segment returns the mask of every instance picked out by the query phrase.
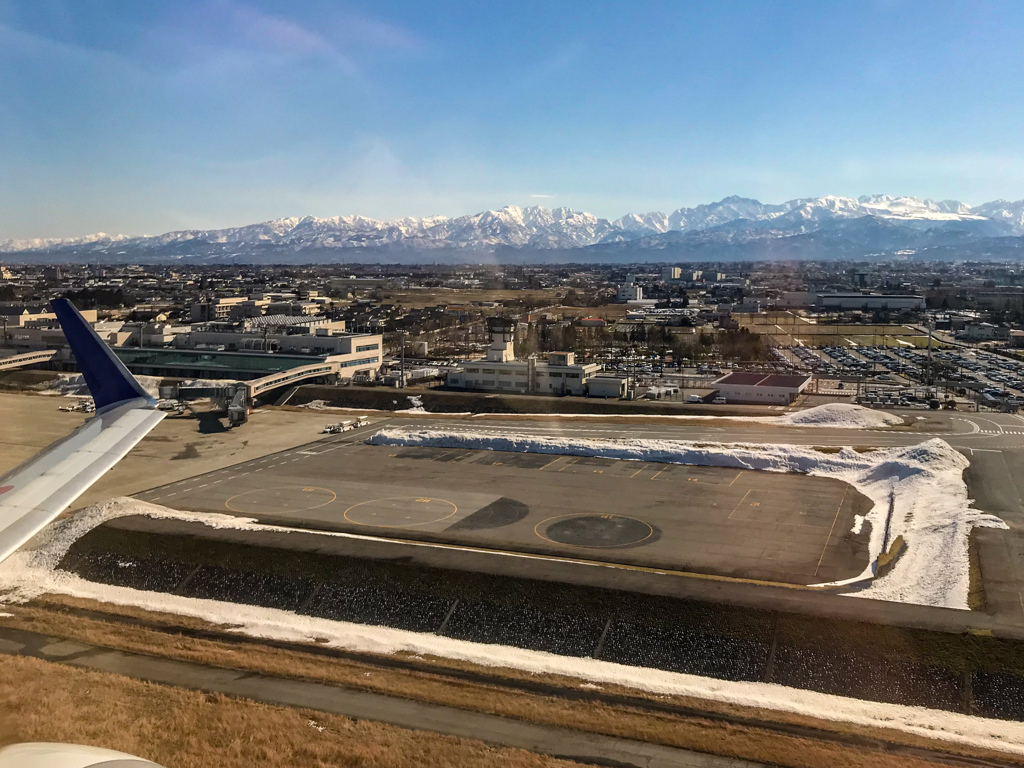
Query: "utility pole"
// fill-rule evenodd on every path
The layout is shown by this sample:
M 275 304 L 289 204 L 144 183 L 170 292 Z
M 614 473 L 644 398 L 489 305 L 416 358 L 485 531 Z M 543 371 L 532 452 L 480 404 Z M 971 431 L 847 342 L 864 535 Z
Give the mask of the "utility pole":
M 934 386 L 934 371 L 932 351 L 932 319 L 931 315 L 927 315 L 928 343 L 927 349 L 928 353 L 928 386 Z
M 400 388 L 404 389 L 406 385 L 405 370 L 405 341 L 406 333 L 404 330 L 400 332 L 401 336 L 401 352 L 400 375 Z

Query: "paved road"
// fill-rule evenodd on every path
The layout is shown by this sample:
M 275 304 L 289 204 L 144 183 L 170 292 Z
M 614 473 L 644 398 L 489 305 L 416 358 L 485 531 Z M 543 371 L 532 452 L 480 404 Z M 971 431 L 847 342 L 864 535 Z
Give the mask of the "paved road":
M 759 768 L 762 764 L 627 739 L 600 735 L 552 726 L 539 725 L 503 717 L 322 684 L 124 652 L 13 629 L 0 629 L 0 653 L 28 656 L 87 669 L 118 674 L 145 681 L 242 698 L 273 705 L 309 709 L 491 743 L 589 764 L 644 768 Z

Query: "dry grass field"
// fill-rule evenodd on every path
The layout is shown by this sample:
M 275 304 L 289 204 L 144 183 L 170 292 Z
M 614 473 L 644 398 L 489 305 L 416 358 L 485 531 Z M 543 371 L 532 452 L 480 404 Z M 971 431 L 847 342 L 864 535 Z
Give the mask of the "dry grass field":
M 512 302 L 529 301 L 540 306 L 548 306 L 559 303 L 560 296 L 565 294 L 565 289 L 506 290 L 440 288 L 425 288 L 421 289 L 386 289 L 382 291 L 382 299 L 384 303 L 398 303 L 407 308 L 419 308 L 441 304 L 452 306 L 466 306 L 479 302 Z
M 640 691 L 603 686 L 603 693 L 706 711 L 711 717 L 697 717 L 583 698 L 539 694 L 522 688 L 521 683 L 544 683 L 578 693 L 580 683 L 576 679 L 529 675 L 511 670 L 495 670 L 443 659 L 416 659 L 416 669 L 388 667 L 386 660 L 333 658 L 303 650 L 301 646 L 285 649 L 251 642 L 241 646 L 229 638 L 220 639 L 191 637 L 161 627 L 213 628 L 193 620 L 53 596 L 29 606 L 9 608 L 13 615 L 2 620 L 7 625 L 106 647 L 296 679 L 305 679 L 525 720 L 798 768 L 838 765 L 871 768 L 893 765 L 892 752 L 815 738 L 809 738 L 721 720 L 721 714 L 812 728 L 912 746 L 935 747 L 935 742 L 898 732 L 852 726 L 778 712 L 771 712 L 693 699 L 646 696 Z M 0 671 L 0 720 L 34 695 L 32 688 L 17 686 L 18 677 Z M 898 759 L 905 768 L 919 768 L 939 764 L 903 753 Z M 88 740 L 94 726 L 85 721 L 66 739 Z M 487 681 L 461 679 L 445 672 L 452 669 L 485 674 Z M 291 720 L 280 720 L 268 717 L 263 730 L 294 727 Z M 983 759 L 996 754 L 964 748 L 958 754 Z M 102 611 L 106 607 L 110 621 L 98 614 L 78 615 L 75 610 Z M 376 745 L 377 732 L 352 734 Z M 44 738 L 35 731 L 17 738 Z M 303 725 L 308 718 L 321 719 L 307 713 L 298 719 Z M 207 702 L 196 699 L 195 706 L 205 707 Z M 0 739 L 12 740 L 0 730 Z M 474 764 L 449 762 L 443 765 Z M 52 672 L 59 679 L 62 670 Z
M 491 747 L 483 743 L 308 710 L 292 709 L 142 682 L 117 675 L 78 669 L 30 658 L 0 657 L 0 745 L 30 741 L 72 742 L 114 749 L 145 757 L 169 768 L 294 768 L 298 766 L 414 766 L 454 768 L 480 768 L 501 765 L 511 768 L 568 768 L 572 763 L 521 750 Z

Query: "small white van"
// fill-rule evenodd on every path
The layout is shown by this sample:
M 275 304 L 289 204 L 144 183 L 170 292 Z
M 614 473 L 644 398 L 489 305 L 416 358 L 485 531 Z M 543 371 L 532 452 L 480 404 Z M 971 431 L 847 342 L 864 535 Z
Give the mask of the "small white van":
M 721 396 L 713 399 L 712 402 L 714 404 L 726 404 L 727 402 L 726 398 Z

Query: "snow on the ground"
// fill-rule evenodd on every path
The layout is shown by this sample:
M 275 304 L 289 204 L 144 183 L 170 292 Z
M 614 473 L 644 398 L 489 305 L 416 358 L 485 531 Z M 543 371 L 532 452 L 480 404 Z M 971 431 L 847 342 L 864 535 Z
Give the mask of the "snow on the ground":
M 759 426 L 786 426 L 841 429 L 881 429 L 905 424 L 904 419 L 898 415 L 874 410 L 848 403 L 833 403 L 776 416 L 732 416 L 677 414 L 641 414 L 577 413 L 527 414 L 473 413 L 472 418 L 486 419 L 508 415 L 514 415 L 537 419 L 574 419 L 587 420 L 614 419 L 627 421 L 634 420 L 661 420 L 687 422 L 711 422 L 715 423 L 736 422 L 755 424 Z M 827 409 L 823 414 L 820 409 Z
M 393 411 L 377 409 L 346 407 L 329 405 L 323 400 L 313 400 L 307 403 L 294 406 L 300 408 L 321 411 L 349 412 L 363 414 L 374 414 L 413 413 L 432 416 L 445 417 L 464 417 L 474 415 L 470 412 L 430 412 L 421 406 Z M 397 405 L 399 401 L 392 401 Z
M 320 399 L 315 399 L 295 407 L 313 410 L 348 410 L 327 405 L 325 400 Z
M 190 379 L 181 382 L 179 386 L 184 387 L 215 388 L 224 387 L 238 383 L 238 379 Z
M 183 512 L 126 498 L 98 504 L 48 528 L 37 538 L 37 549 L 19 551 L 0 565 L 0 592 L 7 591 L 6 603 L 22 602 L 43 594 L 55 593 L 159 612 L 174 613 L 225 626 L 225 631 L 286 642 L 315 642 L 359 653 L 392 654 L 403 652 L 457 659 L 485 666 L 574 677 L 589 685 L 622 685 L 658 695 L 683 696 L 785 712 L 868 727 L 889 728 L 931 739 L 1024 755 L 1024 723 L 975 717 L 946 711 L 861 700 L 785 687 L 777 684 L 728 681 L 498 645 L 452 639 L 438 635 L 315 618 L 286 611 L 130 589 L 91 582 L 56 568 L 74 541 L 99 524 L 115 517 L 139 514 L 197 522 L 214 527 L 286 532 L 294 529 L 262 525 L 246 519 L 217 514 Z M 366 539 L 374 537 L 321 531 L 318 535 Z M 584 567 L 609 567 L 592 563 L 580 563 Z
M 425 413 L 427 411 L 424 407 L 422 397 L 418 396 L 407 396 L 407 399 L 410 405 L 406 409 L 402 409 L 403 412 Z
M 76 397 L 90 395 L 84 376 L 80 374 L 58 373 L 55 378 L 48 382 L 45 389 L 41 390 L 39 394 L 58 395 Z M 151 397 L 159 397 L 159 384 L 163 377 L 139 375 L 135 377 Z
M 878 599 L 967 610 L 969 582 L 968 537 L 973 526 L 1006 527 L 999 518 L 972 508 L 962 474 L 969 464 L 965 457 L 937 437 L 913 446 L 895 447 L 859 453 L 848 447 L 831 454 L 806 446 L 778 444 L 733 444 L 640 439 L 584 439 L 538 436 L 510 431 L 504 434 L 407 427 L 383 429 L 366 441 L 375 445 L 424 446 L 601 457 L 651 462 L 805 473 L 844 480 L 875 503 L 865 519 L 871 524 L 870 560 L 873 565 L 882 549 L 890 496 L 895 498 L 890 530 L 890 541 L 902 534 L 908 547 L 891 571 L 854 595 Z M 872 564 L 862 574 L 841 584 L 859 582 L 872 576 Z
M 81 374 L 67 373 L 57 373 L 54 379 L 48 382 L 40 394 L 71 396 L 72 397 L 89 396 L 89 391 L 84 378 Z M 198 387 L 215 388 L 237 383 L 237 379 L 192 379 L 180 382 L 181 387 Z M 135 377 L 140 383 L 148 394 L 154 397 L 159 397 L 159 385 L 163 377 L 136 375 Z
M 793 412 L 777 417 L 769 417 L 774 423 L 784 425 L 859 429 L 872 428 L 881 428 L 903 424 L 904 420 L 898 415 L 870 409 L 862 406 L 846 403 L 830 403 L 803 410 Z
M 425 411 L 421 397 L 409 396 L 410 407 L 396 411 L 349 408 L 329 406 L 322 400 L 315 400 L 297 407 L 319 410 L 345 410 L 387 413 L 433 413 L 455 417 L 467 416 L 484 419 L 505 415 L 515 415 L 543 419 L 549 418 L 568 419 L 596 419 L 710 421 L 719 422 L 734 421 L 769 426 L 787 426 L 842 429 L 880 429 L 905 424 L 904 419 L 895 414 L 879 411 L 848 403 L 838 403 L 826 404 L 777 416 L 719 416 L 713 415 L 619 414 L 569 413 L 561 414 L 515 414 L 454 412 L 450 413 Z M 398 405 L 397 399 L 393 404 Z

